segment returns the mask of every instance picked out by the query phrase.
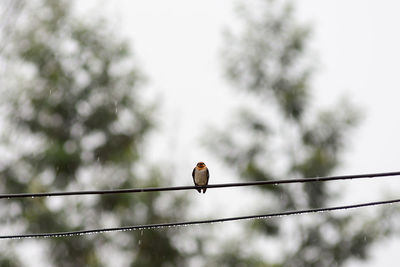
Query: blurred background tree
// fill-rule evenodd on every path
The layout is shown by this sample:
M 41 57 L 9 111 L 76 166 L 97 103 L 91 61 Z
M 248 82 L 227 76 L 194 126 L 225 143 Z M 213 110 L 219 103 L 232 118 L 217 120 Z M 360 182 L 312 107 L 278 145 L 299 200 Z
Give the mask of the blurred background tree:
M 10 18 L 1 40 L 1 87 L 0 192 L 34 192 L 64 190 L 80 190 L 169 185 L 169 173 L 161 166 L 147 166 L 142 157 L 145 151 L 146 139 L 156 123 L 152 117 L 153 106 L 145 104 L 139 89 L 144 80 L 126 42 L 122 41 L 105 22 L 76 16 L 71 1 L 25 1 L 3 1 L 13 5 L 12 10 L 20 16 L 1 16 L 2 20 Z M 240 7 L 239 11 L 244 21 L 241 32 L 228 34 L 224 56 L 226 74 L 244 100 L 243 109 L 233 114 L 232 123 L 212 136 L 212 150 L 244 180 L 270 179 L 281 177 L 307 177 L 328 175 L 336 170 L 352 129 L 358 124 L 359 116 L 354 107 L 344 101 L 329 110 L 317 111 L 311 97 L 310 83 L 314 70 L 307 47 L 310 31 L 294 19 L 293 8 L 281 1 L 246 2 L 250 9 Z M 245 236 L 225 237 L 221 246 L 215 244 L 215 239 L 208 240 L 216 248 L 214 257 L 204 257 L 210 250 L 203 246 L 199 236 L 192 236 L 185 228 L 53 239 L 2 241 L 0 245 L 0 266 L 20 266 L 27 262 L 25 253 L 33 249 L 45 258 L 31 260 L 58 266 L 188 266 L 194 257 L 198 265 L 224 266 L 341 266 L 350 258 L 366 259 L 368 247 L 385 234 L 391 234 L 393 216 L 388 208 L 372 214 L 352 216 L 338 213 L 251 222 Z M 165 194 L 127 195 L 53 198 L 0 201 L 1 234 L 62 231 L 184 220 L 187 204 L 185 196 L 175 197 Z M 332 204 L 338 195 L 326 183 L 274 187 L 260 187 L 251 192 L 257 204 L 248 208 L 248 213 L 326 206 Z M 201 235 L 220 227 L 210 225 Z
M 356 108 L 344 99 L 331 109 L 318 111 L 312 99 L 310 82 L 314 72 L 312 58 L 307 46 L 310 34 L 310 28 L 297 22 L 294 16 L 293 5 L 285 1 L 262 0 L 243 3 L 237 10 L 243 22 L 237 32 L 228 31 L 223 52 L 224 68 L 226 75 L 241 96 L 247 101 L 240 110 L 233 114 L 231 123 L 209 135 L 211 151 L 216 153 L 228 166 L 233 167 L 238 177 L 248 181 L 293 177 L 314 177 L 331 175 L 338 167 L 343 150 L 346 148 L 351 131 L 359 121 L 360 115 Z M 228 245 L 229 249 L 211 259 L 212 262 L 218 262 L 218 266 L 303 266 L 341 266 L 351 258 L 366 259 L 368 247 L 377 240 L 390 232 L 390 210 L 382 209 L 370 216 L 354 212 L 347 214 L 328 213 L 306 216 L 283 220 L 258 220 L 249 223 L 250 232 L 246 232 L 246 239 L 239 238 L 236 243 L 230 241 Z M 329 189 L 329 183 L 307 183 L 302 185 L 263 187 L 257 187 L 258 202 L 254 209 L 250 208 L 254 213 L 324 207 L 336 202 L 339 193 Z M 262 242 L 261 249 L 255 249 L 253 254 L 242 253 L 258 240 Z M 264 259 L 274 253 L 272 259 Z
M 139 89 L 144 79 L 137 67 L 127 42 L 122 41 L 104 21 L 80 18 L 74 14 L 72 1 L 26 1 L 12 35 L 3 46 L 2 60 L 7 62 L 3 75 L 1 108 L 2 112 L 1 149 L 3 155 L 0 160 L 0 191 L 9 193 L 124 188 L 167 185 L 169 180 L 168 176 L 172 170 L 161 172 L 161 167 L 146 166 L 142 159 L 146 137 L 155 124 L 152 115 L 153 106 L 144 104 Z M 166 197 L 156 193 L 148 194 L 26 199 L 0 202 L 0 220 L 2 234 L 11 233 L 52 232 L 99 228 L 181 220 L 185 211 L 183 197 Z M 164 266 L 183 266 L 187 263 L 185 251 L 178 249 L 173 241 L 182 231 L 164 229 L 142 232 L 118 233 L 66 238 L 53 238 L 30 241 L 2 241 L 0 252 L 0 266 L 20 266 L 25 261 L 18 257 L 20 249 L 27 248 L 42 251 L 46 261 L 55 266 Z

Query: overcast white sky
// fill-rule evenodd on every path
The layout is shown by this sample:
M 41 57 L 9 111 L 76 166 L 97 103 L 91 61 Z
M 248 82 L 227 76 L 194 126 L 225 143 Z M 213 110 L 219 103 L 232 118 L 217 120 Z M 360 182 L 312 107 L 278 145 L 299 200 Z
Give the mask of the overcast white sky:
M 240 100 L 230 95 L 231 91 L 223 78 L 219 55 L 222 44 L 222 31 L 225 26 L 235 25 L 234 4 L 238 1 L 218 0 L 190 1 L 186 0 L 108 1 L 103 0 L 101 9 L 106 10 L 117 27 L 133 41 L 134 49 L 149 80 L 147 87 L 151 95 L 158 95 L 163 104 L 160 114 L 164 125 L 154 137 L 158 140 L 150 155 L 153 160 L 177 159 L 175 163 L 178 173 L 178 184 L 186 183 L 194 163 L 202 159 L 212 168 L 213 176 L 232 180 L 218 162 L 213 163 L 209 154 L 193 144 L 199 141 L 202 133 L 193 131 L 197 123 L 222 124 L 227 117 L 231 108 L 239 104 Z M 314 31 L 311 44 L 320 67 L 313 80 L 314 102 L 321 107 L 332 105 L 343 95 L 347 96 L 364 111 L 364 121 L 354 134 L 352 143 L 345 155 L 345 164 L 336 174 L 344 174 L 395 171 L 399 170 L 400 125 L 399 116 L 400 112 L 399 97 L 400 81 L 399 77 L 400 47 L 399 17 L 400 2 L 387 0 L 349 0 L 345 1 L 329 0 L 296 0 L 299 20 L 312 23 Z M 386 178 L 385 183 L 365 182 L 353 182 L 345 190 L 350 201 L 377 199 L 383 191 L 393 194 L 400 194 L 400 183 Z M 383 243 L 374 251 L 374 257 L 367 266 L 394 266 L 400 244 L 399 239 Z M 360 266 L 359 261 L 349 266 Z

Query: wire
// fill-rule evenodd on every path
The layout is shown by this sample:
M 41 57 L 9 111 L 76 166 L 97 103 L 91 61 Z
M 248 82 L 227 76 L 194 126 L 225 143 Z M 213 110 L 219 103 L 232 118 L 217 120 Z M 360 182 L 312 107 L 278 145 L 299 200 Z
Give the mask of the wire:
M 250 186 L 273 185 L 296 183 L 321 182 L 339 180 L 361 179 L 394 176 L 400 176 L 400 171 L 398 172 L 372 173 L 368 174 L 349 175 L 337 176 L 320 177 L 308 178 L 292 179 L 278 180 L 258 181 L 234 183 L 218 184 L 211 184 L 204 186 L 185 186 L 163 187 L 155 187 L 139 188 L 123 189 L 101 190 L 79 191 L 55 192 L 27 193 L 20 193 L 0 194 L 0 199 L 27 198 L 59 196 L 84 195 L 99 195 L 112 194 L 129 193 L 152 192 L 169 191 L 190 190 L 202 188 L 216 188 L 235 187 Z
M 393 200 L 370 202 L 350 205 L 321 208 L 298 210 L 264 214 L 244 216 L 232 217 L 216 219 L 179 222 L 167 223 L 151 224 L 130 226 L 122 227 L 106 228 L 86 230 L 74 231 L 51 233 L 35 233 L 31 234 L 9 235 L 0 236 L 0 239 L 14 239 L 37 238 L 62 237 L 71 237 L 81 235 L 96 234 L 101 233 L 122 231 L 145 230 L 169 227 L 174 227 L 196 225 L 208 224 L 242 220 L 259 219 L 265 219 L 277 217 L 314 213 L 338 210 L 352 209 L 365 207 L 397 203 L 399 203 L 400 199 L 393 199 Z

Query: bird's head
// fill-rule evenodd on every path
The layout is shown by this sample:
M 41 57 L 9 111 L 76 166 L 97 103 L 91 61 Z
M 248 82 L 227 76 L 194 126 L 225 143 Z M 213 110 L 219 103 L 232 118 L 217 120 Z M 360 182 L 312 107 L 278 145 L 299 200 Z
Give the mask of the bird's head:
M 206 166 L 204 162 L 198 162 L 196 166 L 200 169 L 205 168 L 203 167 L 207 167 Z

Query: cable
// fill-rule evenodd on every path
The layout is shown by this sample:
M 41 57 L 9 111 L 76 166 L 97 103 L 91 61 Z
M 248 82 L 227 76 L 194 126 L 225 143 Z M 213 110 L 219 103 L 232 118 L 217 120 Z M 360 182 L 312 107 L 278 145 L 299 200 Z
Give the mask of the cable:
M 257 181 L 236 183 L 218 184 L 212 184 L 205 186 L 185 186 L 163 187 L 134 188 L 128 189 L 97 190 L 83 191 L 54 192 L 30 193 L 20 193 L 0 194 L 0 199 L 26 198 L 58 196 L 85 195 L 99 195 L 112 194 L 129 193 L 152 192 L 168 191 L 191 190 L 201 188 L 217 188 L 234 187 L 251 186 L 272 185 L 296 183 L 319 182 L 338 180 L 360 179 L 381 177 L 394 176 L 399 176 L 400 172 L 387 172 L 383 173 L 376 173 L 352 175 L 322 177 L 291 179 L 279 180 Z
M 312 213 L 359 208 L 363 207 L 380 205 L 391 204 L 400 202 L 400 199 L 393 199 L 395 200 L 380 201 L 363 203 L 350 205 L 311 209 L 308 209 L 282 212 L 265 214 L 244 216 L 223 218 L 218 219 L 202 220 L 181 222 L 165 223 L 141 225 L 120 227 L 96 229 L 75 231 L 52 233 L 39 233 L 15 235 L 6 235 L 0 236 L 0 239 L 13 239 L 36 238 L 61 237 L 70 237 L 80 235 L 84 235 L 101 233 L 122 231 L 145 230 L 169 227 L 173 227 L 217 223 L 232 221 L 256 219 L 265 219 L 269 218 L 303 214 Z

